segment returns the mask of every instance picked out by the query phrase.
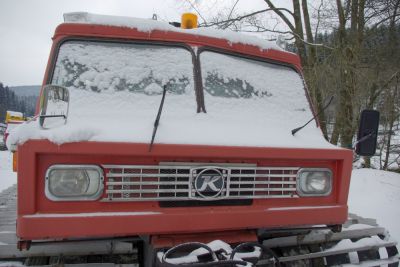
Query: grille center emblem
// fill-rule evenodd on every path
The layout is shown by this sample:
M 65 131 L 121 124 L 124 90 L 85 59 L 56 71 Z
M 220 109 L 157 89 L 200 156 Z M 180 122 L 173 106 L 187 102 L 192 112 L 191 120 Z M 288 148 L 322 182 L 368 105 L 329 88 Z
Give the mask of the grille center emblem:
M 220 196 L 225 186 L 224 175 L 217 169 L 211 168 L 207 168 L 200 171 L 197 175 L 194 180 L 194 186 L 196 193 L 200 196 L 205 199 L 214 199 Z

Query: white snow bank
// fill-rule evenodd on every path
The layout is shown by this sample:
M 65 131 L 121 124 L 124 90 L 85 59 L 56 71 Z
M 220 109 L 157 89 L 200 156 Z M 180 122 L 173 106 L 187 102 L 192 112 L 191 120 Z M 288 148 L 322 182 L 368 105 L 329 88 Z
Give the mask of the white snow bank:
M 12 154 L 8 151 L 0 151 L 0 192 L 17 183 L 17 175 L 16 173 L 12 171 Z
M 135 28 L 139 31 L 144 32 L 151 32 L 155 30 L 164 31 L 168 31 L 186 33 L 194 34 L 202 36 L 211 37 L 221 39 L 225 39 L 232 43 L 237 43 L 253 45 L 258 47 L 261 49 L 266 49 L 283 50 L 273 42 L 262 39 L 261 38 L 236 32 L 229 30 L 218 30 L 209 28 L 185 29 L 178 28 L 164 22 L 154 20 L 120 16 L 101 15 L 97 14 L 82 12 L 73 12 L 64 14 L 64 21 L 68 23 L 77 23 L 92 24 Z
M 348 204 L 350 212 L 366 218 L 375 218 L 380 226 L 385 227 L 396 241 L 400 241 L 400 187 L 400 174 L 396 173 L 370 169 L 357 169 L 352 172 L 351 184 Z

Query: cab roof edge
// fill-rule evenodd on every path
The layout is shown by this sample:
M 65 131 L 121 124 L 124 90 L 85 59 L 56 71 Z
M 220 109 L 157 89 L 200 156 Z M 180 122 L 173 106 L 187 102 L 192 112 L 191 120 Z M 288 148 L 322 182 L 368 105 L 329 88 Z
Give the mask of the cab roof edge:
M 271 42 L 261 38 L 254 36 L 236 32 L 227 29 L 225 30 L 221 30 L 210 28 L 202 28 L 184 29 L 175 27 L 165 22 L 142 18 L 129 17 L 125 16 L 103 15 L 86 12 L 69 12 L 64 14 L 64 23 L 79 24 L 88 24 L 110 26 L 134 28 L 141 32 L 150 32 L 155 30 L 169 32 L 189 33 L 195 35 L 226 40 L 230 45 L 240 43 L 246 45 L 252 45 L 257 47 L 261 50 L 273 49 L 279 51 L 284 51 L 275 42 Z

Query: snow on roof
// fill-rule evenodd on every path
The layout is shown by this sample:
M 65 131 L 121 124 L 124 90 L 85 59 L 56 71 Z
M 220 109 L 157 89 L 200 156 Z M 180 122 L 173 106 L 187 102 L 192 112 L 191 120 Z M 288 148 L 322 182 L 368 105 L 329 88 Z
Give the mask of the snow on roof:
M 265 49 L 283 50 L 274 42 L 268 41 L 255 36 L 248 35 L 228 30 L 220 30 L 208 28 L 200 28 L 187 30 L 176 27 L 164 22 L 148 19 L 130 17 L 118 16 L 102 15 L 84 12 L 73 12 L 64 14 L 64 21 L 67 23 L 75 23 L 92 24 L 113 26 L 134 28 L 142 32 L 151 32 L 155 30 L 164 31 L 169 31 L 194 34 L 198 35 L 227 40 L 231 43 L 238 43 L 252 45 L 259 47 L 261 49 Z

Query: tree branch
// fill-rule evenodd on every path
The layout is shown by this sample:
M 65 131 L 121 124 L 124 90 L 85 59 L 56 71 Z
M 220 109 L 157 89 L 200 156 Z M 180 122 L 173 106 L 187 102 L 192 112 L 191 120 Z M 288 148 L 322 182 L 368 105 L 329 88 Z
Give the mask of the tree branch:
M 256 30 L 243 30 L 240 32 L 258 32 L 256 33 L 265 32 L 269 32 L 281 34 L 289 34 L 297 38 L 306 45 L 317 47 L 321 47 L 332 50 L 335 48 L 331 47 L 330 47 L 324 44 L 311 43 L 306 41 L 297 34 L 293 32 L 289 31 L 281 31 L 268 29 L 264 27 L 257 25 L 249 25 L 256 28 Z M 291 39 L 286 39 L 289 40 Z
M 321 0 L 320 3 L 319 8 L 318 6 L 317 17 L 317 24 L 315 29 L 314 38 L 317 38 L 317 36 L 319 28 L 320 21 L 321 17 L 321 9 L 323 5 L 323 0 Z
M 239 1 L 240 0 L 236 0 L 236 1 L 231 10 L 228 16 L 228 20 L 231 19 L 231 16 L 235 8 Z
M 276 11 L 273 9 L 265 9 L 261 10 L 250 13 L 240 16 L 233 18 L 229 18 L 225 20 L 215 22 L 207 23 L 206 22 L 198 25 L 200 26 L 198 27 L 207 27 L 218 26 L 222 24 L 229 24 L 228 26 L 234 22 L 240 21 L 246 18 L 250 17 L 263 13 L 270 11 Z M 285 8 L 277 8 L 280 10 L 288 12 L 292 15 L 291 11 Z
M 292 32 L 295 32 L 296 30 L 294 26 L 284 14 L 282 13 L 280 8 L 276 8 L 270 0 L 264 0 L 273 11 L 285 22 Z M 290 13 L 294 18 L 294 14 L 291 11 Z
M 397 18 L 395 17 L 400 17 L 400 14 L 395 14 L 391 15 L 374 24 L 371 28 L 373 29 L 377 27 L 381 24 L 387 21 L 392 19 L 394 20 Z
M 205 19 L 201 14 L 199 11 L 190 0 L 186 0 L 191 6 L 199 15 L 199 16 L 203 19 L 204 23 L 207 23 Z

